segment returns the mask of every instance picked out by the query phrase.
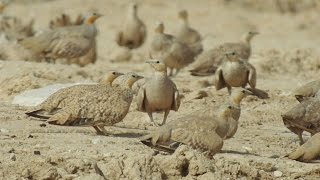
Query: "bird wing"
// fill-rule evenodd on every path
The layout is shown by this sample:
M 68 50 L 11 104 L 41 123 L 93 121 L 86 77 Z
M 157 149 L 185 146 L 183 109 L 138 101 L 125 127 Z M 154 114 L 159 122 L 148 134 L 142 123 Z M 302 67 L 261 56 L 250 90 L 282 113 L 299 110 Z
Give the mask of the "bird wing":
M 215 75 L 215 80 L 214 85 L 215 83 L 216 90 L 219 90 L 227 86 L 226 85 L 226 84 L 223 77 L 223 73 L 222 68 L 219 67 L 216 72 Z
M 122 46 L 123 44 L 123 33 L 124 32 L 120 31 L 118 33 L 117 31 L 116 37 L 116 41 L 119 46 Z
M 171 110 L 178 111 L 179 107 L 180 107 L 181 101 L 179 94 L 179 92 L 176 88 L 173 95 L 174 100 L 173 98 L 173 103 L 171 109 Z
M 252 86 L 250 87 L 254 89 L 256 86 L 256 69 L 252 65 L 248 63 L 247 66 L 249 70 L 248 79 L 249 85 Z
M 144 112 L 146 111 L 145 104 L 146 90 L 144 84 L 143 86 L 139 88 L 137 98 L 137 109 L 140 111 Z
M 217 49 L 212 49 L 207 51 L 206 51 L 199 55 L 196 60 L 193 66 L 193 69 L 189 71 L 192 72 L 205 72 L 209 69 L 214 66 L 216 67 L 221 62 L 217 62 L 219 55 L 219 53 Z
M 140 36 L 139 44 L 141 45 L 145 42 L 147 34 L 146 27 L 144 23 L 140 21 L 141 23 L 141 27 L 139 29 L 139 38 Z
M 50 44 L 49 48 L 46 49 L 46 51 L 53 55 L 54 59 L 56 57 L 61 57 L 74 58 L 82 56 L 86 54 L 91 48 L 94 43 L 95 42 L 91 39 L 84 36 L 68 36 L 66 37 L 62 36 L 64 37 L 59 37 L 52 40 Z

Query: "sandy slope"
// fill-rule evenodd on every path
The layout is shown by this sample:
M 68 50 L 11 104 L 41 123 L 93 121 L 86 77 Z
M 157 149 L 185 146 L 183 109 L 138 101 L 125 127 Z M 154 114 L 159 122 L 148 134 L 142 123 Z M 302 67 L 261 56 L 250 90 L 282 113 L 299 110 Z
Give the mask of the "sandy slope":
M 0 61 L 0 179 L 75 179 L 103 179 L 102 175 L 107 179 L 226 179 L 274 179 L 278 171 L 282 172 L 281 179 L 299 178 L 304 179 L 317 179 L 320 175 L 319 163 L 300 163 L 282 157 L 300 145 L 297 136 L 284 127 L 280 115 L 298 103 L 290 94 L 293 89 L 304 83 L 318 78 L 320 65 L 318 44 L 320 40 L 317 36 L 320 30 L 318 20 L 320 16 L 316 9 L 310 8 L 297 14 L 280 14 L 271 7 L 263 8 L 239 3 L 226 5 L 218 1 L 201 0 L 197 1 L 163 1 L 149 0 L 141 1 L 140 15 L 146 22 L 149 38 L 143 48 L 133 51 L 133 61 L 128 63 L 110 63 L 110 54 L 117 48 L 113 39 L 125 8 L 128 1 L 94 0 L 81 1 L 77 0 L 58 0 L 54 1 L 34 1 L 34 3 L 14 3 L 5 11 L 8 14 L 26 18 L 36 17 L 36 30 L 46 30 L 49 19 L 62 12 L 66 12 L 74 15 L 88 11 L 97 10 L 106 15 L 97 22 L 100 33 L 98 39 L 99 58 L 96 64 L 85 67 L 16 61 Z M 253 56 L 250 61 L 256 66 L 258 74 L 258 87 L 269 92 L 270 99 L 259 99 L 255 97 L 247 97 L 243 103 L 239 129 L 235 137 L 225 142 L 222 153 L 217 154 L 211 161 L 199 153 L 184 146 L 180 147 L 172 156 L 158 153 L 140 143 L 135 138 L 114 136 L 110 137 L 97 136 L 92 128 L 78 128 L 50 126 L 40 127 L 41 122 L 32 120 L 24 115 L 26 108 L 9 105 L 14 96 L 25 90 L 56 83 L 80 82 L 87 79 L 98 81 L 106 70 L 115 69 L 125 72 L 134 71 L 148 77 L 153 72 L 143 62 L 150 38 L 153 34 L 152 28 L 157 20 L 163 20 L 167 26 L 166 31 L 173 32 L 176 19 L 176 7 L 187 8 L 190 12 L 190 23 L 204 35 L 205 50 L 223 42 L 237 40 L 242 33 L 250 29 L 258 30 L 262 34 L 253 39 Z M 226 89 L 218 92 L 211 87 L 201 87 L 202 81 L 212 81 L 212 77 L 191 77 L 184 69 L 174 80 L 185 97 L 178 113 L 170 112 L 169 121 L 178 117 L 199 110 L 199 107 L 213 107 L 202 111 L 213 111 L 226 101 L 227 95 Z M 134 102 L 132 108 L 122 124 L 142 128 L 148 126 L 148 115 L 135 111 Z M 208 91 L 209 97 L 201 99 L 192 99 L 194 93 L 200 90 Z M 155 118 L 160 121 L 162 116 L 158 114 Z M 36 151 L 40 151 L 40 155 L 35 155 Z

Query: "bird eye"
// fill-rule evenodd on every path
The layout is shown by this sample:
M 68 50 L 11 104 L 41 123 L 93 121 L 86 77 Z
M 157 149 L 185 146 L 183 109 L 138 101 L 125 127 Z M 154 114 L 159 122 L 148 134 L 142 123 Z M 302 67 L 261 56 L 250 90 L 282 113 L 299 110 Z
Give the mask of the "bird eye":
M 155 62 L 159 64 L 161 62 L 159 61 Z
M 112 72 L 113 75 L 116 75 L 116 72 Z
M 94 16 L 98 15 L 96 14 L 98 13 L 93 13 Z
M 133 75 L 131 76 L 134 78 L 137 76 Z
M 242 90 L 242 93 L 245 93 L 245 90 Z
M 228 106 L 228 109 L 232 109 L 232 106 Z
M 236 53 L 234 52 L 232 52 L 232 55 L 236 55 Z

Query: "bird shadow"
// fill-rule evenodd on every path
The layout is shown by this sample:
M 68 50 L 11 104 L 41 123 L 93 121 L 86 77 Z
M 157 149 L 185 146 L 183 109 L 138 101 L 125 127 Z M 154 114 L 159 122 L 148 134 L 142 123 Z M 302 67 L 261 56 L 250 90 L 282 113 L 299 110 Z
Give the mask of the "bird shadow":
M 268 99 L 269 97 L 269 95 L 266 91 L 256 88 L 254 90 L 251 88 L 246 88 L 254 94 L 252 95 L 254 95 L 261 99 Z
M 254 153 L 246 152 L 241 152 L 233 150 L 221 150 L 220 153 L 223 154 L 231 154 L 246 155 L 251 155 L 261 157 L 260 155 Z

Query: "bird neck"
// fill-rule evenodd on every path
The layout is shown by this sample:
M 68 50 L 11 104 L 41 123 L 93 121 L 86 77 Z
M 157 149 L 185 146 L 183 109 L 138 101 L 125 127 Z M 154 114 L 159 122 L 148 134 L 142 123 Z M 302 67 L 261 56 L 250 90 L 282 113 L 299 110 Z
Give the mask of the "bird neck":
M 127 18 L 130 19 L 136 19 L 137 17 L 137 11 L 133 8 L 132 8 L 128 11 Z
M 181 22 L 182 26 L 187 27 L 189 27 L 189 23 L 188 18 L 181 18 L 182 21 Z
M 132 89 L 132 87 L 135 81 L 129 80 L 128 80 L 125 85 L 124 87 L 129 88 L 127 89 Z
M 93 25 L 96 19 L 96 18 L 92 16 L 88 18 L 87 18 L 85 22 L 86 25 Z
M 242 40 L 243 43 L 249 46 L 250 46 L 250 44 L 252 37 L 251 35 L 245 34 L 247 35 L 243 35 Z
M 236 106 L 236 107 L 240 107 L 241 100 L 244 98 L 241 96 L 232 96 L 230 97 L 231 99 L 232 104 Z
M 164 71 L 155 71 L 154 75 L 155 77 L 160 79 L 167 78 L 167 71 L 166 70 Z
M 107 85 L 111 85 L 115 78 L 111 76 L 107 76 L 103 82 L 103 84 Z

